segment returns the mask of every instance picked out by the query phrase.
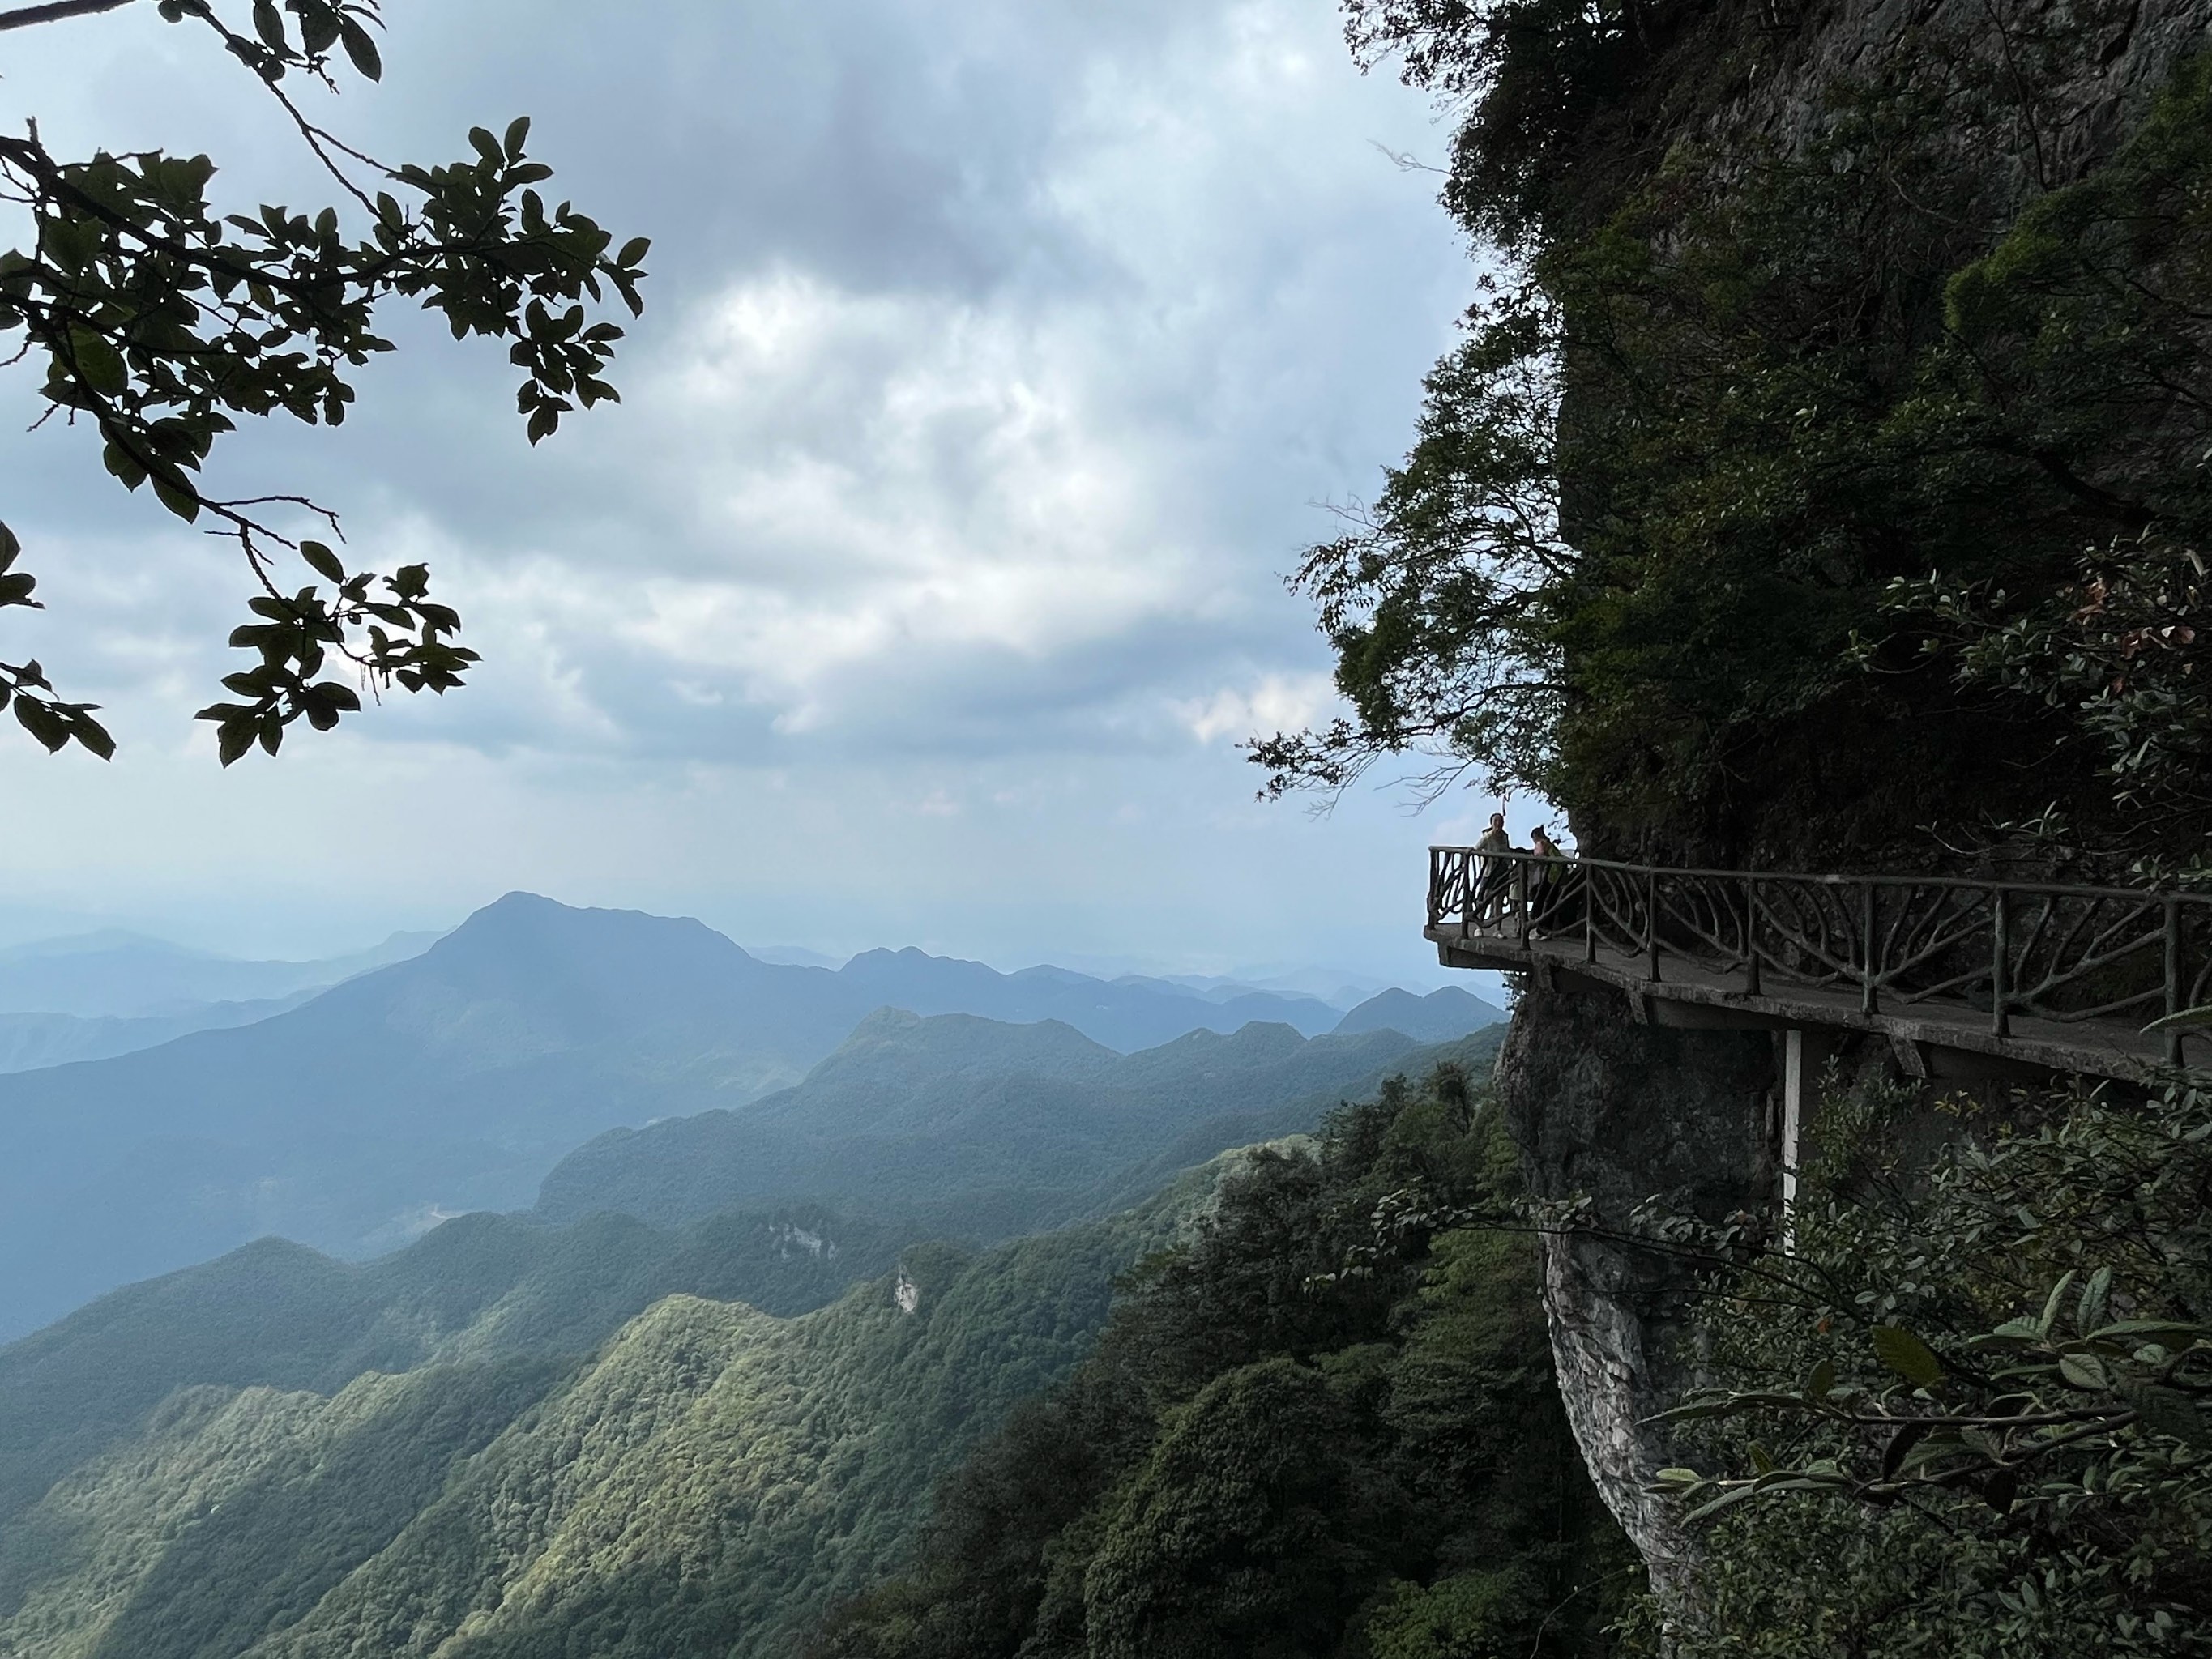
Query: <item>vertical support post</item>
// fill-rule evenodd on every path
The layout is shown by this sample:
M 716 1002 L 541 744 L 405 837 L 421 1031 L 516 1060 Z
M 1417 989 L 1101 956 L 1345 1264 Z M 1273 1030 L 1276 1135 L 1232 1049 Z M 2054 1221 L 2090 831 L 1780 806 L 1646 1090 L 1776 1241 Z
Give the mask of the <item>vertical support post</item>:
M 1657 924 L 1657 872 L 1656 868 L 1647 868 L 1645 877 L 1644 932 L 1648 981 L 1656 983 L 1661 981 L 1659 941 Z
M 1468 938 L 1474 925 L 1478 880 L 1478 861 L 1471 851 L 1462 849 L 1459 854 L 1462 873 L 1460 890 L 1461 902 L 1460 932 L 1462 943 Z
M 2163 974 L 2165 1012 L 2169 1018 L 2180 1012 L 2183 997 L 2182 983 L 2181 912 L 2179 898 L 2169 895 L 2164 903 Z M 2164 1033 L 2164 1058 L 2169 1065 L 2180 1066 L 2184 1056 L 2184 1032 L 2177 1026 L 2169 1026 Z
M 1862 939 L 1862 1012 L 1872 1016 L 1878 1012 L 1876 947 L 1875 937 L 1876 913 L 1875 884 L 1871 881 L 1862 882 L 1861 928 Z
M 1783 1217 L 1782 1237 L 1784 1251 L 1794 1249 L 1796 1196 L 1803 1115 L 1806 1049 L 1804 1030 L 1791 1027 L 1784 1032 L 1783 1103 L 1779 1154 Z
M 1511 863 L 1512 901 L 1515 912 L 1518 940 L 1525 947 L 1528 942 L 1529 925 L 1528 903 L 1528 865 L 1524 861 L 1516 858 Z
M 1996 1038 L 2009 1037 L 2009 931 L 2008 906 L 2005 890 L 2000 885 L 1991 889 L 1991 972 L 1992 986 L 1991 1035 Z
M 1747 994 L 1755 996 L 1761 994 L 1761 973 L 1757 936 L 1758 889 L 1756 880 L 1746 876 L 1743 879 L 1743 941 Z
M 1596 960 L 1595 914 L 1597 904 L 1597 873 L 1584 866 L 1581 871 L 1582 902 L 1584 915 L 1583 960 L 1587 963 L 1594 963 Z

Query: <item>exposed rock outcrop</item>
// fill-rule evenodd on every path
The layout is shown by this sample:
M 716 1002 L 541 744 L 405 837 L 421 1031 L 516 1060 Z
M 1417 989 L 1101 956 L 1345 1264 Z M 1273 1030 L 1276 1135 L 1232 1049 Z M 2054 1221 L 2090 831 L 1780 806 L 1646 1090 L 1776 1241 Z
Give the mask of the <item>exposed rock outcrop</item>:
M 1686 1277 L 1682 1265 L 1610 1237 L 1648 1199 L 1711 1219 L 1772 1204 L 1779 1184 L 1772 1120 L 1775 1038 L 1765 1032 L 1678 1030 L 1638 1023 L 1626 998 L 1610 992 L 1529 992 L 1521 1000 L 1497 1064 L 1496 1085 L 1531 1189 L 1540 1198 L 1589 1198 L 1595 1231 L 1543 1240 L 1543 1288 L 1562 1395 L 1576 1435 L 1601 1494 L 1644 1558 L 1662 1595 L 1680 1587 L 1685 1543 L 1668 1508 L 1644 1490 L 1669 1461 L 1665 1433 L 1644 1420 L 1672 1402 L 1695 1377 L 1684 1306 Z

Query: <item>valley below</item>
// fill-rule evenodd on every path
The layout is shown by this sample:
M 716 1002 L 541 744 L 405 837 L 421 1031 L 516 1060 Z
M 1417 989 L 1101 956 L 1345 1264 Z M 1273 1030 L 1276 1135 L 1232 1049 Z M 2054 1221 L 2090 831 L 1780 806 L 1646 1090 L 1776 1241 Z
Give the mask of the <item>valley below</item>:
M 836 970 L 763 962 L 695 924 L 510 896 L 419 953 L 353 975 L 257 1019 L 112 1057 L 0 1076 L 9 1346 L 0 1348 L 0 1656 L 779 1655 L 807 1651 L 912 1556 L 939 1494 L 981 1445 L 1092 1359 L 1132 1272 L 1203 1237 L 1258 1160 L 1306 1159 L 1346 1102 L 1404 1093 L 1403 1078 L 1485 1073 L 1499 1016 L 1467 993 L 1386 994 L 1346 1012 L 1310 998 L 1102 981 L 1051 969 L 1011 975 L 912 952 L 873 952 Z

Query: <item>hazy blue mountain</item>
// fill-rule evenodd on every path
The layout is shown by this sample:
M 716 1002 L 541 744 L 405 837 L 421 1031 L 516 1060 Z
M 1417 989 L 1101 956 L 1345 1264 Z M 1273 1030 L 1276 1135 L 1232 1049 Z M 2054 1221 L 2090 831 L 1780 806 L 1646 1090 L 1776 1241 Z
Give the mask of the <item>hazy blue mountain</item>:
M 541 1188 L 539 1213 L 563 1221 L 608 1208 L 672 1225 L 730 1206 L 803 1199 L 865 1203 L 873 1213 L 932 1214 L 968 1236 L 992 1238 L 1090 1212 L 1102 1184 L 1119 1188 L 1129 1170 L 1179 1146 L 1184 1165 L 1259 1135 L 1310 1127 L 1337 1099 L 1371 1089 L 1387 1072 L 1418 1060 L 1418 1044 L 1395 1030 L 1308 1039 L 1285 1025 L 1250 1024 L 1229 1036 L 1201 1029 L 1155 1048 L 1122 1056 L 1056 1023 L 1012 1026 L 958 1015 L 927 1018 L 886 1009 L 872 1016 L 799 1085 L 745 1106 L 611 1131 L 561 1160 Z
M 743 947 L 757 960 L 772 964 L 820 967 L 833 970 L 842 966 L 845 958 L 799 945 L 749 945 Z
M 128 1018 L 46 1013 L 0 1013 L 0 1074 L 107 1058 L 157 1046 L 201 1030 L 228 1029 L 257 1022 L 295 1006 L 317 993 L 308 988 L 284 997 L 251 1001 L 199 1004 L 177 1014 Z
M 1134 1033 L 1241 1026 L 1245 1007 L 1102 982 L 1053 968 L 1009 975 L 912 951 L 872 952 L 837 970 L 762 963 L 700 922 L 571 908 L 518 893 L 487 907 L 416 957 L 353 977 L 296 1007 L 238 1029 L 203 1030 L 139 1052 L 0 1078 L 0 1338 L 31 1329 L 104 1291 L 276 1233 L 346 1256 L 392 1249 L 452 1213 L 527 1206 L 560 1157 L 613 1127 L 738 1106 L 798 1081 L 885 1001 L 1038 1024 L 1062 1010 L 1064 1027 L 992 1042 L 1017 1048 L 988 1060 L 989 1087 L 966 1081 L 945 1054 L 896 1056 L 933 1079 L 904 1103 L 906 1128 L 779 1129 L 774 1163 L 749 1189 L 764 1194 L 821 1190 L 822 1161 L 839 1136 L 863 1136 L 881 1171 L 850 1190 L 884 1190 L 932 1112 L 960 1125 L 959 1152 L 912 1153 L 914 1170 L 941 1170 L 949 1190 L 981 1194 L 980 1170 L 1028 1190 L 1089 1179 L 1112 1139 L 1085 1116 L 1072 1096 L 1058 1117 L 1020 1077 L 1071 1089 Z M 33 961 L 82 962 L 125 947 L 106 942 Z
M 397 933 L 373 949 L 347 956 L 309 962 L 239 960 L 126 932 L 111 930 L 0 948 L 0 1012 L 68 1014 L 88 1018 L 190 1017 L 204 1005 L 283 1000 L 333 985 L 358 974 L 417 956 L 438 939 L 435 933 Z
M 1215 1000 L 1254 992 L 1317 999 L 1343 1012 L 1390 985 L 1390 981 L 1339 969 L 1312 966 L 1279 971 L 1257 971 L 1230 975 L 1170 975 L 1163 981 Z
M 891 1006 L 925 1015 L 962 1012 L 1013 1024 L 1058 1019 L 1109 1047 L 1127 1051 L 1155 1046 L 1196 1028 L 1230 1033 L 1255 1020 L 1286 1024 L 1309 1036 L 1327 1032 L 1340 1018 L 1338 1012 L 1316 998 L 1244 990 L 1218 1000 L 1167 981 L 1127 978 L 1112 982 L 1048 965 L 1003 975 L 982 963 L 931 957 L 912 947 L 867 951 L 851 959 L 837 974 L 840 980 L 862 991 L 870 1006 Z
M 1425 1043 L 1447 1042 L 1507 1019 L 1505 1012 L 1457 987 L 1446 987 L 1422 997 L 1396 988 L 1382 991 L 1346 1012 L 1333 1030 L 1338 1035 L 1385 1030 L 1396 1030 Z
M 611 1126 L 751 1097 L 791 1079 L 835 1045 L 858 1018 L 851 997 L 822 970 L 766 967 L 699 923 L 568 908 L 518 894 L 487 908 L 419 957 L 356 977 L 285 1013 L 237 1030 L 205 1031 L 114 1059 L 0 1077 L 0 1334 L 24 1331 L 116 1285 L 201 1260 L 271 1231 L 350 1255 L 394 1246 L 454 1211 L 526 1206 L 557 1156 Z

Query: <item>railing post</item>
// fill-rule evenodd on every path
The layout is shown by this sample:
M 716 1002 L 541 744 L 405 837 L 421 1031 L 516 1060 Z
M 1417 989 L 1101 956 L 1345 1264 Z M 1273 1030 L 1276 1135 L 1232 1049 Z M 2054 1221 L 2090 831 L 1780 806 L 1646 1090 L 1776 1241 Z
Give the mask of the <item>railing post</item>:
M 2009 937 L 2008 908 L 2005 890 L 2000 885 L 1991 888 L 1991 969 L 1992 988 L 1991 1031 L 1994 1037 L 2003 1038 L 2010 1036 L 2008 999 L 2009 987 Z
M 1658 874 L 1656 868 L 1647 868 L 1645 882 L 1645 951 L 1647 958 L 1647 975 L 1649 982 L 1656 983 L 1661 981 L 1659 939 L 1657 925 L 1657 888 Z
M 1529 926 L 1528 906 L 1528 865 L 1523 860 L 1516 858 L 1511 861 L 1512 900 L 1517 924 L 1517 938 L 1525 949 L 1528 942 Z
M 1747 994 L 1755 996 L 1761 994 L 1762 988 L 1757 937 L 1757 882 L 1747 877 L 1743 879 L 1743 936 Z
M 1595 913 L 1597 903 L 1596 875 L 1586 866 L 1582 870 L 1582 902 L 1584 913 L 1584 963 L 1595 963 L 1597 958 L 1595 928 Z
M 1468 938 L 1473 927 L 1476 901 L 1478 866 L 1474 854 L 1462 849 L 1460 859 L 1462 872 L 1461 889 L 1461 937 L 1462 943 Z
M 1871 1016 L 1878 1012 L 1877 975 L 1875 955 L 1876 896 L 1875 884 L 1870 881 L 1862 882 L 1862 975 L 1863 986 L 1862 1012 Z
M 2163 957 L 2165 1012 L 2170 1018 L 2180 1012 L 2183 996 L 2181 980 L 2181 913 L 2179 897 L 2169 896 L 2165 900 Z M 2169 1026 L 2164 1033 L 2166 1063 L 2180 1066 L 2184 1056 L 2184 1033 L 2179 1026 Z

